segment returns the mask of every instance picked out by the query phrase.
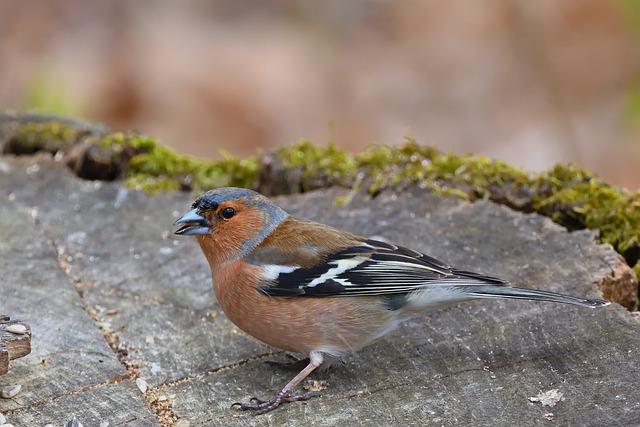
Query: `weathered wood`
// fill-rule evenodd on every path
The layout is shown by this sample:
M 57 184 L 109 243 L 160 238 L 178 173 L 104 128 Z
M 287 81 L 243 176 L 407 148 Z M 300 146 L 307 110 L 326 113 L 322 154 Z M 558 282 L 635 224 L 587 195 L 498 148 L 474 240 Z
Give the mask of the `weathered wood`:
M 28 355 L 31 351 L 31 328 L 26 324 L 16 320 L 11 320 L 9 316 L 4 315 L 0 315 L 0 375 L 8 373 L 9 367 L 9 361 L 15 359 Z M 6 328 L 12 325 L 22 325 L 26 329 L 24 334 L 12 333 Z
M 0 375 L 7 373 L 9 369 L 9 352 L 7 347 L 4 343 L 0 341 Z
M 30 356 L 11 361 L 11 370 L 0 378 L 2 386 L 21 385 L 22 391 L 12 399 L 0 399 L 0 413 L 6 415 L 9 422 L 17 426 L 42 426 L 49 423 L 60 427 L 74 415 L 86 426 L 99 425 L 104 421 L 121 426 L 147 426 L 158 425 L 145 400 L 128 376 L 127 371 L 109 346 L 100 330 L 87 311 L 84 300 L 65 269 L 69 259 L 46 234 L 39 220 L 53 214 L 58 222 L 79 214 L 75 210 L 77 193 L 60 194 L 56 191 L 40 190 L 38 182 L 42 177 L 34 159 L 22 158 L 0 157 L 0 311 L 28 323 L 33 333 L 32 352 Z M 30 188 L 40 193 L 39 200 L 29 206 L 24 204 L 23 194 L 30 194 Z M 60 216 L 55 206 L 67 205 L 67 213 Z M 90 188 L 96 184 L 76 180 L 81 187 Z M 56 165 L 52 169 L 61 172 L 64 165 Z M 41 170 L 51 169 L 45 161 Z M 66 171 L 62 174 L 70 178 L 70 174 Z
M 9 368 L 9 351 L 7 346 L 0 337 L 0 375 L 7 373 Z M 0 323 L 7 321 L 10 319 L 7 315 L 0 315 Z

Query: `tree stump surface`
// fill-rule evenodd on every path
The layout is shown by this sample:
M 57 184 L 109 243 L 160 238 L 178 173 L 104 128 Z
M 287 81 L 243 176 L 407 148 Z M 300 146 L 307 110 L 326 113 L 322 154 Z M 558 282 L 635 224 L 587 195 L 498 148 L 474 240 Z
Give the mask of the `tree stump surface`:
M 591 426 L 640 424 L 640 396 L 637 385 L 640 362 L 640 327 L 637 317 L 616 304 L 598 310 L 527 301 L 478 301 L 416 316 L 379 341 L 327 371 L 313 373 L 307 386 L 324 388 L 322 396 L 303 403 L 292 403 L 258 418 L 230 407 L 253 396 L 272 397 L 294 374 L 265 365 L 265 360 L 288 360 L 280 350 L 269 347 L 240 332 L 225 316 L 214 298 L 208 265 L 194 239 L 174 236 L 172 222 L 190 208 L 194 195 L 175 192 L 154 196 L 126 190 L 120 184 L 79 180 L 64 166 L 48 158 L 0 156 L 0 311 L 32 326 L 32 354 L 13 361 L 9 372 L 0 377 L 0 386 L 19 383 L 23 390 L 12 399 L 0 399 L 0 410 L 14 426 L 62 425 L 75 416 L 83 425 L 156 426 L 168 419 L 187 419 L 191 426 L 308 425 L 462 425 L 523 426 L 572 425 Z M 437 196 L 415 188 L 401 192 L 385 191 L 374 199 L 358 193 L 348 205 L 337 207 L 333 201 L 346 190 L 336 188 L 276 198 L 283 208 L 295 215 L 320 221 L 366 236 L 381 238 L 428 253 L 455 266 L 508 279 L 518 285 L 593 297 L 602 295 L 597 285 L 634 289 L 635 281 L 623 260 L 607 245 L 598 244 L 591 231 L 568 232 L 540 215 L 519 213 L 493 203 Z M 149 385 L 144 395 L 134 383 L 139 376 Z

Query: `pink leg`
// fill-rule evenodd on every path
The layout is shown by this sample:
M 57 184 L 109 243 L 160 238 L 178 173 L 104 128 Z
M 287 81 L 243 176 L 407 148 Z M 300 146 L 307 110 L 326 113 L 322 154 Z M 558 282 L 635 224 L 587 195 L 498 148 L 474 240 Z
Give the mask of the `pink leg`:
M 241 410 L 253 410 L 255 415 L 263 414 L 275 409 L 283 403 L 293 402 L 294 401 L 305 401 L 312 397 L 321 395 L 316 391 L 311 391 L 298 395 L 290 396 L 291 391 L 315 369 L 319 366 L 310 361 L 308 365 L 300 372 L 273 398 L 269 400 L 263 400 L 255 398 L 250 399 L 258 403 L 234 403 L 232 406 L 238 405 Z

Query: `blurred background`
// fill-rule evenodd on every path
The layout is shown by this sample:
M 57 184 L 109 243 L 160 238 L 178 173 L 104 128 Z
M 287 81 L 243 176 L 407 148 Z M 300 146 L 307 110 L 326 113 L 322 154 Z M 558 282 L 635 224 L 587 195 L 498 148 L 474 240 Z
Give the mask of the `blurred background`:
M 640 185 L 640 0 L 412 0 L 329 0 L 320 2 L 295 0 L 145 1 L 30 0 L 0 3 L 0 110 L 26 110 L 78 116 L 105 123 L 115 130 L 140 129 L 182 152 L 214 159 L 224 150 L 237 157 L 255 154 L 258 148 L 278 147 L 305 138 L 324 145 L 332 138 L 339 147 L 355 152 L 375 144 L 399 144 L 406 135 L 447 152 L 484 154 L 533 170 L 545 169 L 558 162 L 574 162 L 597 172 L 612 182 L 636 190 Z

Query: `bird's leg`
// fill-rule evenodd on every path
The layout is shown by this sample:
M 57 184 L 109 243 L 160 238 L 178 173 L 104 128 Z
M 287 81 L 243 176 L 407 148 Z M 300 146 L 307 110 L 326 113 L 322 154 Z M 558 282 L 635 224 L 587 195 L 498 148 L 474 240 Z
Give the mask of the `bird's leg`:
M 294 370 L 299 371 L 306 367 L 311 360 L 308 358 L 299 358 L 289 353 L 285 353 L 286 357 L 292 361 L 290 362 L 283 362 L 268 360 L 264 362 L 271 366 L 282 369 Z
M 310 361 L 306 367 L 301 371 L 290 381 L 285 386 L 275 397 L 269 400 L 264 400 L 253 398 L 250 400 L 257 403 L 234 403 L 232 406 L 238 405 L 241 410 L 253 410 L 255 415 L 263 414 L 275 409 L 283 403 L 298 401 L 305 401 L 312 397 L 318 396 L 321 394 L 316 391 L 310 391 L 302 394 L 290 396 L 291 391 L 315 369 L 319 366 Z

